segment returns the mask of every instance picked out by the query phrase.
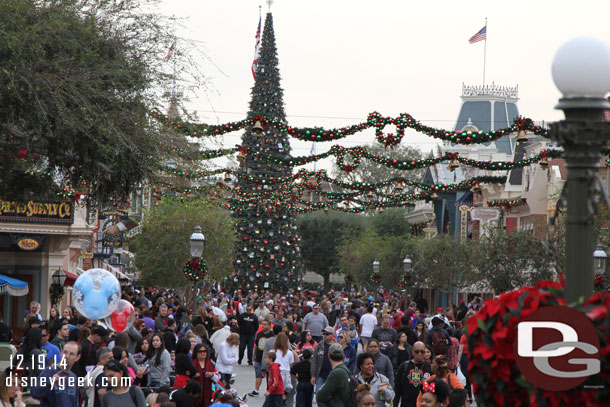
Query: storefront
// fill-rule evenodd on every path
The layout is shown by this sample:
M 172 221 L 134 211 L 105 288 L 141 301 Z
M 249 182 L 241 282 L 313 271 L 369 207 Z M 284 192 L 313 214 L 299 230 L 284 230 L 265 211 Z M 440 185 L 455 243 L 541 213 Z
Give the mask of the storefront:
M 17 297 L 4 292 L 0 298 L 0 311 L 4 320 L 13 330 L 15 338 L 21 333 L 24 327 L 24 315 L 31 301 L 39 301 L 42 306 L 41 315 L 46 319 L 51 305 L 49 291 L 50 286 L 53 282 L 53 273 L 63 269 L 70 278 L 66 280 L 66 286 L 73 284 L 78 269 L 83 267 L 83 254 L 91 252 L 94 232 L 97 227 L 97 215 L 88 213 L 86 205 L 68 201 L 48 202 L 31 201 L 21 202 L 0 200 L 0 274 L 15 278 L 28 283 L 29 289 L 27 295 Z M 70 303 L 69 289 L 62 300 L 63 305 Z

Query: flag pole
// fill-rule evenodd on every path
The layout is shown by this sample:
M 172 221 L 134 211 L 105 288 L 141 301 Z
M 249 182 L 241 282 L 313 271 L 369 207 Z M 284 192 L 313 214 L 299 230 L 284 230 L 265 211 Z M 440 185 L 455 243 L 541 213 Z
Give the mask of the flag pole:
M 485 86 L 485 82 L 486 64 L 486 46 L 487 36 L 487 32 L 486 32 L 484 42 L 485 40 L 484 47 L 484 57 L 483 76 L 483 87 Z M 485 29 L 486 31 L 487 24 L 487 16 L 485 19 Z

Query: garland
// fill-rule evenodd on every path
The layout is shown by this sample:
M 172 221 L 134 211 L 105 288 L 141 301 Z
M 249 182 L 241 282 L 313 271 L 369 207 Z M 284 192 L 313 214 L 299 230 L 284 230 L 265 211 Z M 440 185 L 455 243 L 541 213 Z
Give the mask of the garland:
M 65 293 L 64 288 L 65 287 L 59 284 L 54 283 L 50 285 L 49 290 L 50 298 L 53 305 L 56 305 L 60 303 Z
M 493 141 L 517 131 L 524 130 L 546 138 L 549 130 L 535 125 L 532 120 L 520 117 L 515 119 L 512 125 L 506 128 L 488 132 L 476 131 L 452 131 L 424 125 L 406 113 L 401 113 L 397 118 L 385 117 L 375 111 L 369 114 L 366 122 L 335 129 L 326 129 L 318 127 L 312 127 L 296 128 L 283 121 L 271 119 L 264 115 L 256 115 L 255 117 L 219 125 L 197 124 L 172 119 L 157 110 L 153 110 L 149 114 L 163 125 L 190 137 L 215 136 L 244 129 L 253 125 L 258 119 L 265 128 L 270 127 L 299 140 L 321 142 L 338 140 L 375 126 L 376 140 L 387 147 L 399 144 L 403 137 L 405 129 L 409 128 L 434 138 L 458 144 L 478 144 Z M 395 125 L 397 129 L 396 133 L 383 134 L 383 128 L 388 125 Z
M 191 260 L 187 261 L 184 267 L 183 271 L 187 279 L 193 282 L 197 282 L 204 279 L 207 275 L 207 264 L 202 258 L 198 257 Z
M 489 207 L 501 207 L 506 209 L 510 209 L 516 207 L 521 206 L 526 204 L 526 198 L 517 198 L 515 199 L 508 199 L 496 200 L 488 201 L 487 203 Z
M 376 284 L 380 284 L 381 280 L 381 275 L 378 273 L 373 273 L 370 278 L 373 283 Z

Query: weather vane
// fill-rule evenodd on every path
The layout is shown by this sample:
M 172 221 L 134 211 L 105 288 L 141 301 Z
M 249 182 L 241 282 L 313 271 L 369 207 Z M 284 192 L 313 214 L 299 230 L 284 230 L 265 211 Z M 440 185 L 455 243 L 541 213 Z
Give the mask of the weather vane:
M 271 7 L 273 4 L 273 0 L 267 0 L 268 8 L 269 13 L 270 11 Z

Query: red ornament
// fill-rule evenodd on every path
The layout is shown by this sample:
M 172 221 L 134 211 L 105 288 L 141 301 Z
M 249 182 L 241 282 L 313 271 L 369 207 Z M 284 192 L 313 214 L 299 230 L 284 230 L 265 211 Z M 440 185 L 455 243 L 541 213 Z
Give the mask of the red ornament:
M 19 149 L 17 153 L 17 158 L 24 161 L 27 159 L 28 151 L 27 149 Z

